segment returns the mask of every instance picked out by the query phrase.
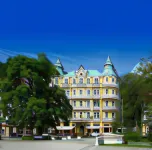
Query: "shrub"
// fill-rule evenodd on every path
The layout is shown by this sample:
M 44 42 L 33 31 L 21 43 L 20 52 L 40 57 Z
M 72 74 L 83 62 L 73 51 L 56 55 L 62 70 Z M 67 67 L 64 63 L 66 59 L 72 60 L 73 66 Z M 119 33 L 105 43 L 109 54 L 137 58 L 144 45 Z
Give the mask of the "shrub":
M 129 141 L 139 142 L 141 140 L 141 136 L 140 133 L 136 132 L 129 132 L 124 135 L 124 140 L 128 142 Z
M 33 136 L 22 136 L 22 140 L 33 140 Z
M 149 133 L 147 139 L 148 137 L 148 140 L 152 142 L 152 133 Z

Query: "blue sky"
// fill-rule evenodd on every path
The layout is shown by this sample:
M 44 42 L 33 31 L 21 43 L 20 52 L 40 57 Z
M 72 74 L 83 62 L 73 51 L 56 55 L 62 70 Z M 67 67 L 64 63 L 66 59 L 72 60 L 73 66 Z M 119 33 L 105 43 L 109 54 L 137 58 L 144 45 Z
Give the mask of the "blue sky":
M 38 52 L 45 52 L 52 62 L 54 63 L 59 56 L 66 70 L 68 71 L 77 69 L 82 64 L 87 69 L 97 69 L 102 72 L 103 66 L 109 54 L 115 67 L 120 75 L 131 71 L 135 65 L 139 62 L 140 58 L 152 56 L 152 13 L 151 9 L 152 3 L 150 0 L 129 0 L 125 1 L 119 0 L 108 0 L 104 1 L 98 0 L 94 1 L 84 0 L 70 1 L 72 0 L 45 0 L 41 1 L 35 0 L 28 0 L 24 1 L 18 0 L 6 0 L 0 2 L 0 61 L 5 61 L 8 56 L 13 56 L 19 54 L 26 54 L 24 55 L 35 57 Z

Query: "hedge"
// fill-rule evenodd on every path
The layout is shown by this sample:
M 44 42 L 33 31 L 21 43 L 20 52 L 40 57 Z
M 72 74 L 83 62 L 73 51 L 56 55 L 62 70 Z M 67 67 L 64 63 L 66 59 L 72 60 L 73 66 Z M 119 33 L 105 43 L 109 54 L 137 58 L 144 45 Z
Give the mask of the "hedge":
M 141 136 L 140 133 L 136 132 L 129 132 L 125 134 L 124 135 L 124 140 L 128 142 L 129 141 L 139 142 L 141 140 Z
M 22 136 L 22 140 L 33 140 L 33 136 Z
M 148 137 L 148 140 L 152 142 L 152 133 L 149 133 L 147 139 Z

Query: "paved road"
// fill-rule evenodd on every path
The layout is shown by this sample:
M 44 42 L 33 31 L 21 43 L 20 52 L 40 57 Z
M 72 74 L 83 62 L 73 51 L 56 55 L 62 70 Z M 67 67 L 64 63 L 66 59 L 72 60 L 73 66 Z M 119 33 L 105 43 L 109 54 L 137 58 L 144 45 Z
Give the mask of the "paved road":
M 58 140 L 56 141 L 32 141 L 10 140 L 1 140 L 0 143 L 0 150 L 44 150 L 42 149 L 47 150 L 151 150 L 147 148 L 146 149 L 140 148 L 130 148 L 116 147 L 112 147 L 106 146 L 108 147 L 102 146 L 94 146 L 95 140 L 96 139 L 81 139 L 83 140 L 79 140 L 63 141 Z

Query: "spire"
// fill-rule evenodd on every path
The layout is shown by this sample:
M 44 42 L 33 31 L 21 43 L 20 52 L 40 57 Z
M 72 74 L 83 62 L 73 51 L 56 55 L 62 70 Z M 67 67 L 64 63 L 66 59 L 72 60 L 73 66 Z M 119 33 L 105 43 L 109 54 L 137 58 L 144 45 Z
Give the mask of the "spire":
M 113 65 L 109 56 L 108 56 L 107 60 L 105 64 L 106 65 Z
M 64 70 L 63 66 L 59 58 L 58 57 L 56 64 L 55 62 L 55 66 L 59 67 Z

